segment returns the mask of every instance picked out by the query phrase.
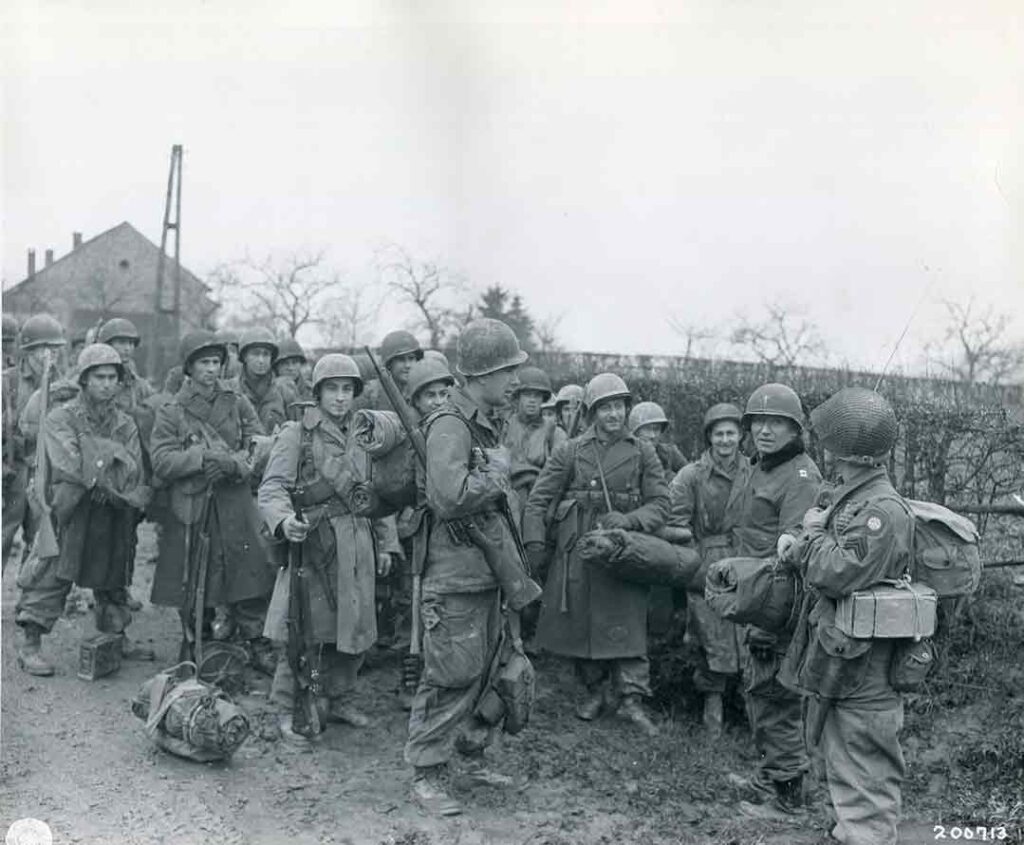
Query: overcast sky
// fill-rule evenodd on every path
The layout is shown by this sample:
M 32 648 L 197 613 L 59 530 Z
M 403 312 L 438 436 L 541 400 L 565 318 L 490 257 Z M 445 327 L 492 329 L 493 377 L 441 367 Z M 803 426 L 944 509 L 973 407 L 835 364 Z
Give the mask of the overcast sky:
M 766 297 L 802 300 L 825 329 L 834 359 L 878 367 L 925 290 L 930 292 L 899 357 L 907 362 L 942 320 L 938 299 L 974 293 L 1009 313 L 1024 314 L 1024 161 L 1020 131 L 1024 98 L 1024 5 L 1018 0 L 905 0 L 901 2 L 710 0 L 699 2 L 333 2 L 8 0 L 3 5 L 3 276 L 8 285 L 25 277 L 25 249 L 68 251 L 73 229 L 89 237 L 125 219 L 158 242 L 170 145 L 184 143 L 183 262 L 201 276 L 223 260 L 327 246 L 331 262 L 357 276 L 369 265 L 374 244 L 389 239 L 422 256 L 438 256 L 479 286 L 497 282 L 520 291 L 537 314 L 565 313 L 561 334 L 569 348 L 671 354 L 683 345 L 665 318 L 713 324 L 743 305 L 753 317 Z

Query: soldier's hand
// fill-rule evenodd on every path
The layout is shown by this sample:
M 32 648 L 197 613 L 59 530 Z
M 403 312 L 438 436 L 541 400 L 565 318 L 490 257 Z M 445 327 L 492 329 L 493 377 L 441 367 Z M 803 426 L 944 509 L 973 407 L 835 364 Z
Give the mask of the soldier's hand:
M 491 471 L 507 476 L 511 473 L 511 454 L 508 448 L 504 446 L 500 446 L 495 448 L 486 449 L 485 452 L 487 468 Z
M 547 559 L 547 552 L 545 544 L 541 542 L 529 542 L 525 546 L 528 562 L 532 573 L 542 572 Z
M 300 520 L 294 513 L 285 519 L 281 527 L 286 539 L 291 542 L 296 543 L 300 543 L 304 541 L 309 531 L 309 524 Z
M 483 450 L 479 447 L 472 447 L 471 450 L 469 462 L 469 470 L 479 469 L 486 465 L 487 460 Z
M 599 521 L 602 528 L 607 529 L 614 529 L 629 530 L 632 526 L 632 521 L 628 515 L 618 512 L 611 512 L 602 516 Z
M 377 559 L 377 575 L 380 577 L 385 577 L 390 574 L 392 567 L 392 555 L 387 552 L 379 552 Z
M 781 562 L 788 562 L 790 554 L 797 542 L 796 538 L 792 534 L 784 533 L 778 538 L 777 545 L 777 556 Z
M 810 531 L 824 527 L 826 511 L 820 508 L 815 507 L 808 510 L 805 514 L 803 520 L 803 525 L 804 529 Z

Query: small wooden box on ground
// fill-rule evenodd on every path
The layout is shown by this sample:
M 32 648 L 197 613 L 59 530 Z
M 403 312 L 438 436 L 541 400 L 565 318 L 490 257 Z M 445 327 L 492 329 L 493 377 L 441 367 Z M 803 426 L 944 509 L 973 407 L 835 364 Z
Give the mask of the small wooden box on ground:
M 99 633 L 81 641 L 79 665 L 77 674 L 79 678 L 91 681 L 112 674 L 120 668 L 122 659 L 122 636 L 118 634 Z
M 901 582 L 897 585 L 881 584 L 854 593 L 837 600 L 835 627 L 848 636 L 860 639 L 918 638 L 931 636 L 934 632 L 936 621 L 937 595 L 931 587 L 919 583 Z

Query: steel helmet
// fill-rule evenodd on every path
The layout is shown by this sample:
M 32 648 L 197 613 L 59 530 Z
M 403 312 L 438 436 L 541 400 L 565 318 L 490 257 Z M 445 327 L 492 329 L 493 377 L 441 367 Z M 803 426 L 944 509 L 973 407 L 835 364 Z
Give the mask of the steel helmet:
M 546 373 L 539 367 L 522 367 L 518 373 L 518 383 L 513 392 L 514 397 L 523 391 L 531 390 L 540 392 L 543 396 L 542 401 L 546 401 L 551 397 L 552 391 L 550 379 Z
M 110 346 L 104 343 L 94 343 L 85 346 L 79 354 L 77 362 L 77 382 L 82 384 L 88 371 L 100 366 L 111 365 L 116 367 L 119 380 L 124 378 L 124 368 L 120 354 Z
M 304 363 L 308 360 L 300 344 L 294 338 L 287 338 L 281 342 L 275 361 L 275 366 L 283 361 L 293 359 L 298 359 Z
M 424 354 L 419 342 L 409 331 L 397 330 L 386 335 L 381 343 L 380 356 L 385 369 L 394 358 L 406 355 L 415 355 L 417 360 L 421 360 Z
M 22 350 L 28 350 L 38 346 L 46 345 L 55 346 L 63 346 L 66 342 L 62 326 L 55 318 L 48 314 L 36 314 L 29 317 L 21 327 L 20 342 Z
M 802 432 L 805 423 L 802 405 L 799 397 L 793 389 L 785 385 L 776 383 L 770 383 L 761 386 L 754 391 L 749 398 L 741 422 L 745 428 L 749 428 L 753 416 L 776 416 L 786 418 L 795 422 Z
M 632 397 L 626 384 L 618 375 L 611 373 L 602 373 L 595 376 L 590 380 L 585 388 L 583 402 L 588 412 L 592 412 L 600 402 L 615 398 L 621 398 L 627 401 Z
M 16 319 L 10 314 L 4 313 L 2 316 L 2 337 L 3 341 L 16 341 L 19 327 Z
M 263 327 L 255 327 L 242 333 L 239 342 L 239 358 L 243 361 L 247 350 L 256 347 L 264 347 L 270 350 L 272 363 L 276 359 L 279 351 L 279 346 L 271 330 Z
M 541 410 L 550 410 L 554 411 L 557 410 L 557 402 L 555 396 L 552 394 L 548 399 L 541 404 Z
M 851 387 L 840 390 L 811 412 L 811 424 L 822 445 L 838 457 L 857 462 L 872 465 L 887 454 L 895 444 L 897 435 L 897 419 L 894 411 L 888 401 L 875 391 L 861 387 Z
M 444 353 L 436 349 L 423 349 L 423 357 L 427 358 L 428 357 L 439 364 L 443 364 L 446 371 L 452 372 L 452 365 Z
M 226 347 L 233 345 L 237 347 L 239 344 L 239 337 L 237 333 L 228 329 L 221 329 L 216 334 L 218 341 Z
M 426 356 L 413 365 L 410 371 L 407 387 L 408 394 L 411 400 L 415 400 L 417 393 L 428 385 L 435 382 L 444 382 L 451 387 L 456 382 L 446 366 L 438 361 Z
M 572 402 L 582 403 L 584 396 L 584 390 L 582 386 L 575 384 L 567 384 L 560 389 L 555 399 L 556 410 L 560 405 Z
M 710 441 L 711 431 L 716 423 L 723 421 L 734 421 L 739 429 L 743 423 L 743 415 L 738 406 L 731 403 L 719 403 L 712 406 L 706 411 L 703 421 L 703 433 L 705 441 Z
M 312 389 L 315 396 L 319 396 L 319 384 L 326 380 L 336 378 L 351 378 L 354 382 L 354 395 L 359 396 L 363 389 L 363 379 L 356 361 L 348 355 L 337 353 L 330 353 L 320 358 L 315 364 L 312 375 Z
M 196 330 L 185 335 L 180 342 L 179 351 L 179 357 L 184 373 L 189 375 L 191 363 L 197 358 L 202 357 L 202 353 L 216 353 L 222 361 L 226 358 L 226 349 L 225 344 L 219 337 L 209 330 Z
M 520 349 L 519 342 L 511 328 L 502 321 L 488 318 L 481 318 L 472 321 L 466 325 L 460 334 L 457 345 L 458 362 L 457 371 L 465 376 L 483 376 L 500 370 L 519 366 L 528 359 L 528 354 Z
M 113 318 L 102 325 L 98 333 L 96 342 L 106 344 L 115 339 L 121 338 L 133 341 L 137 347 L 141 339 L 138 331 L 136 327 L 130 320 L 123 318 Z
M 636 430 L 644 425 L 661 424 L 667 426 L 669 422 L 661 406 L 655 402 L 643 401 L 634 406 L 630 412 L 627 425 L 630 433 L 635 434 Z

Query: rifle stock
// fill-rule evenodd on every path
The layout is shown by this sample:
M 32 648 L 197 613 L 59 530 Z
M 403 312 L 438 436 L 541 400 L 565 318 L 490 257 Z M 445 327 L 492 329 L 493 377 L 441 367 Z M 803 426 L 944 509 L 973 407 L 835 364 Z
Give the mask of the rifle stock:
M 426 443 L 418 423 L 411 408 L 402 396 L 389 371 L 381 365 L 370 347 L 366 345 L 365 350 L 388 400 L 398 417 L 422 468 L 426 469 Z
M 46 418 L 48 414 L 50 377 L 50 357 L 46 356 L 40 387 L 40 415 L 36 446 L 35 474 L 34 485 L 40 509 L 40 518 L 35 539 L 35 551 L 40 558 L 50 558 L 58 556 L 60 551 L 52 521 L 52 512 L 47 499 L 48 473 L 48 461 L 46 451 Z

